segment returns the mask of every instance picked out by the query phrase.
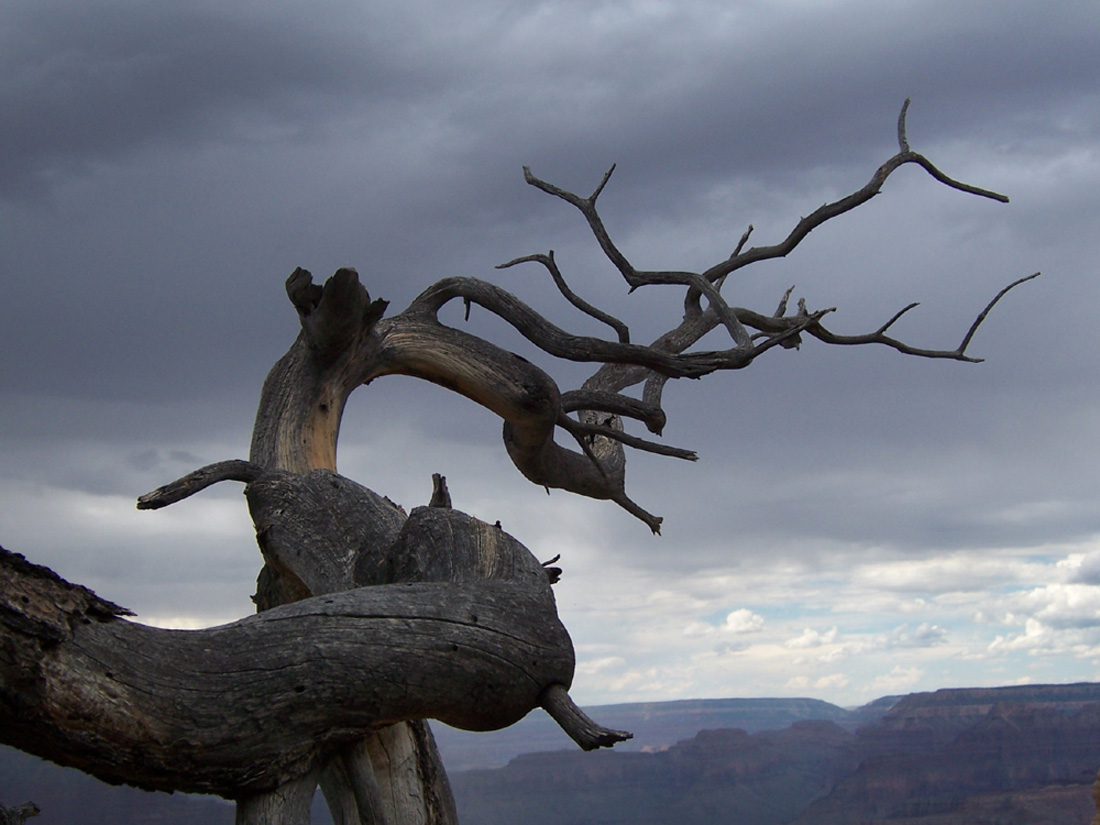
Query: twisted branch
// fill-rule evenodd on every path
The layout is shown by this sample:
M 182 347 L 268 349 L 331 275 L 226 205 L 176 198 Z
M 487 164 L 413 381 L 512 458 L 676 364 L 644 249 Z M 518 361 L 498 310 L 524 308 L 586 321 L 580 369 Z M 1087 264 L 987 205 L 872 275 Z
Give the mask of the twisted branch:
M 754 228 L 749 225 L 729 257 L 700 273 L 677 271 L 643 271 L 636 268 L 612 239 L 596 206 L 616 167 L 611 166 L 590 196 L 582 197 L 539 178 L 525 165 L 524 178 L 529 185 L 569 203 L 582 214 L 599 246 L 632 290 L 654 284 L 678 284 L 687 286 L 682 323 L 646 346 L 644 358 L 636 350 L 612 352 L 588 339 L 575 339 L 574 355 L 565 347 L 552 350 L 525 330 L 539 327 L 525 318 L 520 326 L 514 308 L 495 298 L 485 302 L 463 290 L 464 300 L 479 303 L 509 321 L 540 348 L 571 360 L 599 360 L 605 363 L 584 385 L 583 390 L 562 395 L 571 402 L 564 412 L 586 409 L 614 413 L 606 425 L 578 424 L 566 415 L 559 416 L 558 424 L 572 433 L 590 455 L 589 446 L 602 438 L 602 448 L 622 464 L 622 444 L 686 458 L 687 451 L 653 449 L 652 441 L 632 441 L 622 433 L 620 416 L 641 420 L 658 435 L 664 423 L 660 397 L 670 377 L 693 377 L 723 369 L 741 369 L 772 346 L 797 350 L 804 332 L 826 343 L 846 345 L 881 344 L 906 354 L 922 357 L 979 362 L 965 352 L 977 330 L 995 304 L 1010 290 L 1036 276 L 1019 279 L 1001 290 L 976 318 L 957 349 L 943 350 L 915 347 L 887 334 L 887 329 L 918 304 L 909 304 L 871 334 L 841 335 L 828 330 L 820 321 L 831 309 L 810 312 L 801 300 L 794 315 L 786 314 L 793 287 L 784 294 L 774 315 L 766 316 L 728 304 L 719 292 L 729 274 L 758 261 L 787 256 L 814 228 L 867 202 L 879 192 L 889 176 L 903 165 L 915 163 L 948 188 L 1006 203 L 1007 196 L 954 179 L 909 146 L 906 118 L 910 102 L 907 98 L 900 111 L 897 126 L 898 152 L 875 170 L 867 184 L 839 200 L 824 204 L 805 217 L 778 244 L 744 249 Z M 626 344 L 625 325 L 584 302 L 568 288 L 552 256 L 533 255 L 508 261 L 505 267 L 524 262 L 541 262 L 569 301 L 590 316 L 597 317 L 621 331 L 619 341 Z M 734 346 L 719 352 L 688 352 L 689 348 L 718 325 L 726 327 Z M 644 382 L 641 401 L 621 395 L 623 389 Z M 708 307 L 700 306 L 700 297 L 707 297 Z
M 641 421 L 652 434 L 661 435 L 666 419 L 660 403 L 669 378 L 699 378 L 714 372 L 741 369 L 772 348 L 797 349 L 806 335 L 832 345 L 880 344 L 919 357 L 978 362 L 966 352 L 975 334 L 994 305 L 1010 290 L 1036 276 L 1020 279 L 1003 288 L 976 318 L 956 349 L 918 348 L 887 333 L 915 304 L 907 305 L 874 331 L 855 335 L 837 334 L 825 326 L 824 317 L 835 309 L 810 310 L 801 299 L 793 312 L 788 312 L 793 286 L 769 315 L 729 304 L 720 292 L 730 274 L 752 263 L 788 255 L 816 227 L 872 199 L 895 170 L 910 162 L 926 170 L 934 179 L 956 190 L 1004 202 L 1007 197 L 951 178 L 910 148 L 906 132 L 907 100 L 898 118 L 898 153 L 881 164 L 863 187 L 806 215 L 778 244 L 746 248 L 753 229 L 750 224 L 728 257 L 701 272 L 638 270 L 612 240 L 596 205 L 616 167 L 610 167 L 590 196 L 582 197 L 539 178 L 524 166 L 526 183 L 568 203 L 580 212 L 601 249 L 632 291 L 644 286 L 676 284 L 685 287 L 684 312 L 680 322 L 647 345 L 632 343 L 628 324 L 580 297 L 565 281 L 553 253 L 522 256 L 499 266 L 506 269 L 522 263 L 540 264 L 572 307 L 614 330 L 614 340 L 569 333 L 506 290 L 476 278 L 446 277 L 423 291 L 400 315 L 384 319 L 385 302 L 371 301 L 351 270 L 341 270 L 325 288 L 314 286 L 304 271 L 294 273 L 287 291 L 300 314 L 311 354 L 336 349 L 313 328 L 315 316 L 342 311 L 348 322 L 334 326 L 349 343 L 331 381 L 317 391 L 317 403 L 301 407 L 309 412 L 271 444 L 297 444 L 304 435 L 317 443 L 317 457 L 334 462 L 334 424 L 352 387 L 391 373 L 415 376 L 461 393 L 503 418 L 505 447 L 518 469 L 532 482 L 618 503 L 658 532 L 661 520 L 640 507 L 625 494 L 625 446 L 694 461 L 695 453 L 625 433 L 623 418 Z M 462 300 L 467 314 L 474 304 L 498 316 L 546 354 L 569 361 L 601 365 L 578 389 L 563 392 L 549 375 L 524 359 L 485 340 L 441 323 L 439 311 L 450 301 Z M 729 348 L 698 351 L 692 348 L 715 327 L 723 327 L 731 339 Z M 566 449 L 553 442 L 558 427 L 573 437 L 580 451 Z M 624 394 L 627 389 L 642 384 L 641 399 Z M 284 369 L 297 369 L 296 353 Z

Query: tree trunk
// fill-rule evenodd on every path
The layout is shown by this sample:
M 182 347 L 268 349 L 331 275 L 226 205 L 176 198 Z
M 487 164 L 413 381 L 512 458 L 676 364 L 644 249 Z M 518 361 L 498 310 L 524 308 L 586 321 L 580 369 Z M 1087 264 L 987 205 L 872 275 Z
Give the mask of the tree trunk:
M 253 433 L 251 461 L 267 469 L 303 473 L 319 469 L 336 470 L 336 450 L 341 418 L 349 394 L 363 382 L 363 370 L 372 367 L 371 317 L 380 317 L 386 304 L 371 301 L 351 270 L 342 270 L 323 288 L 314 286 L 307 275 L 298 270 L 287 281 L 288 294 L 299 313 L 303 332 L 265 380 Z M 323 777 L 322 785 L 335 825 L 378 823 L 386 825 L 457 825 L 453 797 L 428 723 L 399 723 L 346 749 Z M 266 564 L 259 581 L 256 601 L 259 610 L 305 597 L 390 581 L 383 552 L 396 535 L 403 513 L 387 500 L 372 500 L 370 509 L 377 521 L 364 524 L 366 535 L 357 535 L 354 543 L 311 544 L 315 552 L 294 554 L 300 565 L 287 565 L 273 546 L 270 530 L 278 527 L 265 520 L 257 491 L 251 491 L 249 498 Z M 404 758 L 394 760 L 387 746 Z M 322 494 L 317 511 L 325 513 Z M 361 559 L 365 552 L 373 564 Z
M 449 785 L 425 718 L 473 731 L 507 727 L 541 704 L 584 749 L 607 746 L 630 735 L 601 728 L 579 712 L 566 692 L 575 668 L 572 644 L 558 618 L 550 584 L 557 571 L 545 569 L 524 546 L 500 529 L 452 509 L 444 482 L 437 477 L 431 506 L 405 511 L 384 497 L 334 472 L 340 418 L 349 392 L 375 375 L 398 369 L 372 331 L 382 307 L 371 302 L 352 271 L 342 270 L 322 290 L 296 272 L 287 287 L 302 319 L 302 334 L 269 374 L 259 405 L 250 460 L 213 464 L 138 499 L 139 509 L 161 508 L 222 480 L 242 481 L 265 564 L 256 587 L 257 616 L 203 631 L 168 631 L 124 620 L 129 612 L 0 547 L 0 741 L 112 782 L 153 789 L 211 793 L 238 800 L 238 823 L 306 823 L 313 791 L 319 781 L 338 825 L 450 825 L 457 820 Z M 541 399 L 545 388 L 537 381 L 528 390 Z M 420 342 L 417 358 L 427 353 L 431 343 Z

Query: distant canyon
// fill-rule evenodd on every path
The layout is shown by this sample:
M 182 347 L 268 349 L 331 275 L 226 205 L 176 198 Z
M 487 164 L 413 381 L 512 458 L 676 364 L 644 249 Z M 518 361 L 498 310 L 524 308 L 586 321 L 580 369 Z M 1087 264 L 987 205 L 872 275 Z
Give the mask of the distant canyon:
M 1085 825 L 1096 814 L 1091 789 L 1100 765 L 1100 683 L 944 690 L 884 698 L 854 710 L 811 699 L 723 699 L 616 705 L 588 709 L 600 723 L 635 731 L 635 739 L 610 751 L 583 754 L 539 711 L 506 731 L 473 735 L 434 725 L 453 785 L 462 825 L 627 825 L 697 825 L 736 822 L 740 825 L 848 825 L 859 822 L 905 825 Z M 233 823 L 233 807 L 221 800 L 116 788 L 10 749 L 0 747 L 0 804 L 12 806 L 30 798 L 43 810 L 36 823 L 135 824 Z M 318 793 L 313 822 L 330 822 Z

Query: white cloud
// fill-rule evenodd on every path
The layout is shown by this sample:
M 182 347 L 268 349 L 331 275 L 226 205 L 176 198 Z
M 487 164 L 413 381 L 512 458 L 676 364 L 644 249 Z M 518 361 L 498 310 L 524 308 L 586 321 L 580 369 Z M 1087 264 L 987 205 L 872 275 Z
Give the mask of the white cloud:
M 799 636 L 791 638 L 784 642 L 785 646 L 792 649 L 804 649 L 820 647 L 824 645 L 833 643 L 836 639 L 838 634 L 838 628 L 835 626 L 824 633 L 818 631 L 811 628 L 804 628 L 802 632 Z
M 764 627 L 764 618 L 748 609 L 741 608 L 733 611 L 728 614 L 722 629 L 730 633 L 739 634 L 759 633 Z
M 1092 551 L 1087 554 L 1075 556 L 1066 560 L 1068 569 L 1072 570 L 1071 581 L 1077 583 L 1095 585 L 1100 585 L 1100 551 Z
M 886 640 L 885 646 L 891 648 L 922 648 L 945 644 L 948 638 L 948 633 L 944 628 L 924 622 L 914 629 L 910 629 L 909 625 L 903 625 L 894 629 Z
M 875 678 L 871 684 L 871 689 L 888 693 L 895 693 L 910 689 L 920 681 L 924 674 L 923 670 L 915 666 L 909 667 L 895 666 L 889 673 Z
M 1048 630 L 1037 619 L 1029 618 L 1024 621 L 1024 632 L 1006 635 L 998 635 L 989 645 L 988 650 L 994 654 L 1021 650 L 1030 651 L 1047 647 L 1052 641 L 1052 637 Z
M 834 673 L 819 678 L 814 681 L 814 687 L 819 690 L 835 690 L 847 687 L 850 682 L 849 677 L 844 674 L 838 673 Z
M 698 637 L 711 635 L 716 632 L 716 628 L 712 625 L 702 622 L 692 622 L 684 627 L 683 635 L 687 637 Z
M 577 674 L 587 676 L 591 676 L 603 673 L 612 670 L 621 669 L 625 663 L 624 658 L 617 656 L 611 656 L 593 660 L 578 661 L 575 669 Z
M 1023 559 L 982 557 L 972 553 L 959 553 L 943 556 L 910 560 L 895 560 L 858 566 L 852 573 L 853 580 L 871 589 L 877 590 L 941 594 L 949 592 L 982 590 L 1025 581 L 1034 581 L 1037 574 L 1046 572 L 1042 564 Z

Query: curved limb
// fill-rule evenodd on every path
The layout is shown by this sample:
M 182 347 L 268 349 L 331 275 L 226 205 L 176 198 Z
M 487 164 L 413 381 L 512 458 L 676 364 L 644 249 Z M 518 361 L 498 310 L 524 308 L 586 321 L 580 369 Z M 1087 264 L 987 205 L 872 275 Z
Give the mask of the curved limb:
M 229 480 L 249 483 L 259 478 L 265 472 L 261 466 L 244 460 L 237 459 L 218 462 L 207 465 L 138 498 L 137 509 L 158 509 L 180 501 L 217 483 Z
M 152 789 L 215 793 L 232 799 L 269 791 L 317 771 L 342 749 L 379 727 L 402 721 L 435 718 L 462 729 L 489 730 L 509 726 L 537 706 L 546 686 L 571 682 L 574 664 L 571 642 L 557 615 L 547 576 L 533 556 L 527 564 L 531 574 L 520 578 L 482 578 L 459 582 L 438 579 L 439 567 L 421 571 L 420 581 L 360 588 L 276 607 L 228 625 L 196 631 L 163 630 L 100 614 L 95 595 L 5 551 L 0 552 L 0 621 L 5 666 L 0 674 L 0 741 L 111 781 Z M 447 510 L 425 507 L 427 526 Z
M 633 739 L 633 734 L 625 731 L 610 729 L 600 725 L 589 718 L 573 701 L 564 687 L 558 684 L 554 684 L 547 687 L 543 692 L 540 703 L 543 708 L 576 743 L 584 750 L 589 751 L 604 747 L 610 747 L 619 742 Z

